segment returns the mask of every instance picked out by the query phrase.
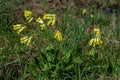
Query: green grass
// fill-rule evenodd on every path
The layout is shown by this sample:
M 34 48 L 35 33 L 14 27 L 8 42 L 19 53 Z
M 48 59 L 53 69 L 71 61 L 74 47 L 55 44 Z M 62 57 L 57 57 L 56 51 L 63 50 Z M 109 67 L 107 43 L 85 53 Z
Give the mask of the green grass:
M 55 28 L 49 27 L 48 26 L 46 31 L 41 31 L 38 26 L 39 25 L 32 25 L 32 26 L 29 32 L 29 29 L 27 35 L 31 34 L 35 34 L 32 48 L 21 44 L 19 40 L 21 36 L 16 33 L 13 29 L 13 25 L 19 23 L 26 23 L 23 16 L 23 11 L 26 9 L 32 10 L 31 6 L 29 7 L 25 5 L 22 5 L 22 6 L 19 17 L 15 17 L 14 13 L 13 13 L 16 8 L 23 2 L 21 1 L 17 1 L 11 0 L 9 1 L 5 0 L 1 0 L 0 7 L 0 79 L 3 80 L 95 80 L 99 79 L 104 80 L 119 80 L 120 78 L 120 24 L 119 19 L 120 21 L 119 9 L 115 14 L 117 15 L 108 15 L 106 10 L 101 9 L 97 9 L 96 5 L 92 5 L 82 6 L 82 8 L 81 9 L 76 11 L 74 7 L 69 5 L 63 12 L 60 8 L 56 9 L 45 9 L 46 13 L 53 13 L 57 15 L 57 21 L 56 26 Z M 93 33 L 94 24 L 96 24 L 98 28 L 99 27 L 101 32 L 101 36 L 103 43 L 102 45 L 94 48 L 89 46 L 88 43 L 90 39 L 94 37 L 94 31 Z M 57 41 L 54 37 L 56 30 L 58 30 L 62 33 L 63 39 L 63 41 Z M 87 14 L 83 15 L 81 13 L 83 8 L 87 9 Z M 94 16 L 94 21 L 90 16 L 90 10 L 93 10 Z M 43 9 L 47 4 L 46 5 L 47 0 L 44 1 L 46 2 L 42 1 L 41 5 Z M 36 14 L 41 16 L 42 14 Z M 94 55 L 89 55 L 92 54 Z

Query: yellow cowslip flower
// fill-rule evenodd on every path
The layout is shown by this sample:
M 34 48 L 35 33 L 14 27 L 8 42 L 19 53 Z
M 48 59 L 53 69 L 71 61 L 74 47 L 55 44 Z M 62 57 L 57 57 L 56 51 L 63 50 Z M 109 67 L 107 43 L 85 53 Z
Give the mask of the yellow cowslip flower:
M 32 44 L 31 45 L 32 37 L 33 36 L 27 36 L 20 38 L 21 45 L 22 44 L 23 44 L 27 46 L 31 46 Z
M 41 24 L 43 24 L 44 23 L 42 19 L 39 17 L 36 19 L 36 23 L 37 22 Z
M 83 15 L 87 13 L 86 9 L 83 9 L 82 12 Z
M 100 29 L 95 27 L 94 28 L 94 32 L 97 38 L 100 38 Z
M 25 10 L 24 12 L 24 16 L 25 18 L 28 22 L 29 24 L 33 19 L 33 13 L 31 11 Z
M 13 25 L 13 30 L 14 28 L 15 32 L 16 30 L 19 35 L 25 28 L 26 30 L 26 26 L 22 24 L 16 24 L 18 25 Z
M 50 26 L 51 22 L 52 24 L 52 19 L 48 21 L 47 24 L 49 26 Z
M 48 25 L 49 27 L 51 23 L 51 26 L 54 26 L 56 22 L 56 15 L 54 14 L 44 14 L 43 18 L 44 20 L 48 20 L 47 26 Z
M 40 26 L 41 30 L 45 30 L 46 25 L 45 25 L 43 21 L 39 16 L 36 20 L 36 22 L 40 23 Z
M 102 45 L 103 41 L 102 43 L 101 39 L 97 38 L 93 38 L 89 41 L 88 45 L 89 43 L 89 46 L 93 46 L 93 47 Z
M 60 31 L 56 31 L 55 36 L 54 34 L 54 38 L 58 40 L 59 41 L 63 40 L 62 35 Z
M 51 26 L 54 26 L 56 22 L 56 18 L 54 18 L 51 23 Z
M 54 18 L 56 18 L 56 15 L 54 14 L 44 14 L 43 18 L 44 20 Z

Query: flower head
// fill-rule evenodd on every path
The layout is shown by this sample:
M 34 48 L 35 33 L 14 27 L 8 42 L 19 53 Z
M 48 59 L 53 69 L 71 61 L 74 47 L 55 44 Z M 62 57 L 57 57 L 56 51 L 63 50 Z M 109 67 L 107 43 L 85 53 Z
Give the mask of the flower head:
M 41 30 L 45 30 L 46 25 L 45 25 L 43 21 L 39 16 L 36 20 L 36 22 L 40 23 L 40 26 Z
M 27 46 L 31 46 L 32 44 L 31 45 L 32 37 L 33 36 L 27 36 L 20 38 L 21 45 L 22 44 L 23 44 Z
M 48 19 L 52 19 L 57 17 L 56 16 L 55 14 L 44 14 L 43 18 L 44 20 Z
M 16 30 L 19 35 L 25 28 L 26 30 L 26 26 L 22 24 L 16 24 L 18 25 L 13 25 L 13 30 L 14 28 L 15 32 Z
M 25 10 L 24 12 L 24 16 L 28 22 L 29 24 L 33 19 L 33 13 L 31 11 Z
M 97 38 L 100 38 L 100 29 L 96 27 L 94 27 L 94 32 Z
M 49 25 L 54 26 L 56 22 L 56 15 L 54 14 L 44 14 L 43 18 L 44 20 L 48 20 L 47 25 L 49 26 L 51 26 Z
M 97 38 L 92 38 L 89 42 L 89 46 L 93 46 L 93 47 L 102 45 L 102 43 L 101 39 Z
M 39 17 L 36 19 L 36 23 L 37 22 L 41 24 L 43 24 L 44 23 L 42 19 Z
M 63 40 L 61 32 L 57 31 L 54 36 L 54 38 L 58 40 L 59 41 Z

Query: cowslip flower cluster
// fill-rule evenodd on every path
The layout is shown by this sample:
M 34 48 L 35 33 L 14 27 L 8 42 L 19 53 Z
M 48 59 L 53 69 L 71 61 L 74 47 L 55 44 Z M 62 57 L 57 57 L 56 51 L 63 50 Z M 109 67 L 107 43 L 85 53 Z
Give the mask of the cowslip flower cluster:
M 46 26 L 43 20 L 39 17 L 36 19 L 36 23 L 37 22 L 40 24 L 40 28 L 41 30 L 45 30 L 45 26 Z
M 43 20 L 48 20 L 47 25 L 50 26 L 50 25 L 53 26 L 55 25 L 56 19 L 56 15 L 54 14 L 46 14 L 43 16 Z
M 96 37 L 99 38 L 100 38 L 100 29 L 95 27 L 94 28 L 94 32 Z
M 20 39 L 20 43 L 26 45 L 27 46 L 31 46 L 32 44 L 32 35 L 27 36 L 29 35 L 22 37 Z M 18 35 L 22 34 L 22 30 L 23 31 L 27 29 L 27 26 L 23 24 L 15 24 L 17 25 L 13 25 L 13 30 L 17 32 Z M 25 10 L 24 12 L 24 16 L 27 22 L 30 23 L 32 22 L 33 18 L 33 13 L 31 11 Z
M 33 37 L 31 36 L 24 36 L 26 37 L 21 37 L 20 40 L 21 43 L 27 46 L 32 46 L 31 42 Z
M 93 46 L 94 47 L 100 45 L 98 46 L 102 45 L 103 41 L 102 43 L 100 32 L 100 29 L 95 27 L 94 28 L 95 38 L 92 38 L 89 42 L 89 46 Z
M 15 24 L 17 25 L 13 25 L 13 29 L 18 33 L 16 34 L 19 34 L 28 27 L 24 26 L 26 25 L 20 24 Z
M 27 10 L 25 10 L 24 13 L 25 20 L 26 20 L 28 24 L 29 22 L 29 24 L 33 22 L 31 21 L 36 21 L 37 25 L 38 23 L 41 30 L 45 30 L 46 28 L 46 26 L 54 26 L 56 22 L 56 15 L 54 14 L 44 14 L 42 18 L 41 17 L 35 18 L 35 20 L 33 20 L 34 18 L 34 16 L 32 12 Z M 22 34 L 22 37 L 20 37 L 20 43 L 25 45 L 28 46 L 32 46 L 33 37 L 35 37 L 35 36 L 31 34 L 29 35 L 25 35 L 23 36 L 22 32 L 27 30 L 27 33 L 29 31 L 32 29 L 29 30 L 29 27 L 23 24 L 15 24 L 17 25 L 13 25 L 13 30 L 16 31 L 17 34 L 20 35 Z M 63 39 L 62 36 L 61 32 L 57 31 L 54 36 L 54 38 L 58 40 L 59 41 L 61 41 Z M 47 25 L 44 23 L 47 22 Z
M 24 16 L 25 18 L 28 22 L 29 24 L 33 19 L 33 13 L 31 11 L 25 10 L 24 12 Z
M 36 20 L 36 22 L 40 24 L 40 28 L 41 30 L 45 30 L 46 28 L 45 22 L 42 20 L 47 20 L 47 26 L 54 26 L 56 22 L 56 15 L 54 14 L 44 14 L 42 18 L 38 17 Z
M 100 38 L 93 38 L 89 41 L 89 45 L 94 47 L 98 45 L 102 45 L 102 42 Z
M 62 41 L 63 40 L 61 32 L 57 30 L 54 36 L 54 38 L 58 40 L 58 41 Z

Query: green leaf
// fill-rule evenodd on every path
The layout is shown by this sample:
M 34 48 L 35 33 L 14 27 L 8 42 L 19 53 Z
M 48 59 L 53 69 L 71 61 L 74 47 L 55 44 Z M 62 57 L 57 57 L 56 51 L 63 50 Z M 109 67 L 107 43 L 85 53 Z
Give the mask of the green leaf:
M 69 62 L 70 59 L 69 59 L 71 55 L 71 49 L 70 51 L 65 53 L 66 54 L 64 58 L 64 62 L 67 62 L 65 63 Z
M 68 66 L 64 69 L 66 70 L 69 70 L 75 66 L 72 64 Z
M 95 54 L 95 48 L 93 48 L 89 51 L 89 55 L 94 56 Z
M 50 50 L 54 49 L 54 45 L 53 44 L 49 44 L 46 49 L 46 51 L 50 51 Z
M 80 57 L 74 57 L 73 61 L 76 63 L 81 64 L 83 62 Z

